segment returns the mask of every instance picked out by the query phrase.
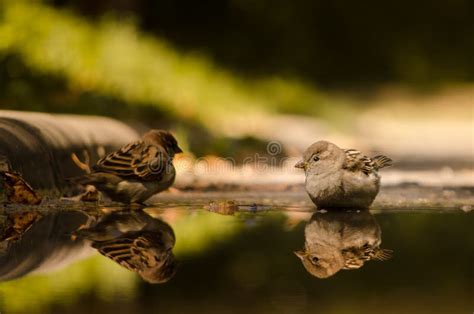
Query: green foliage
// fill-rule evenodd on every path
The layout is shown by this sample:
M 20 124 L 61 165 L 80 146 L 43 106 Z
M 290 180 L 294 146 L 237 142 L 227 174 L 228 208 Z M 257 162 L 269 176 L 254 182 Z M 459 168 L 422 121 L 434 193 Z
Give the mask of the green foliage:
M 70 265 L 60 270 L 55 270 L 49 273 L 28 275 L 22 278 L 8 282 L 0 283 L 0 310 L 10 313 L 46 313 L 55 305 L 65 305 L 77 303 L 84 295 L 94 295 L 105 301 L 109 301 L 114 299 L 131 300 L 135 297 L 138 284 L 141 280 L 136 274 L 118 265 L 109 259 L 99 255 Z M 173 225 L 177 240 L 173 253 L 179 257 L 202 253 L 214 245 L 227 241 L 238 233 L 241 227 L 233 217 L 211 214 L 201 211 L 191 215 L 186 215 L 178 219 Z
M 238 233 L 242 226 L 239 223 L 233 216 L 226 216 L 199 211 L 180 219 L 173 224 L 173 228 L 177 239 L 174 251 L 176 255 L 191 255 L 204 252 L 207 249 L 218 243 L 224 242 Z
M 0 20 L 0 55 L 19 55 L 22 62 L 34 73 L 42 73 L 44 79 L 50 76 L 65 79 L 65 98 L 56 97 L 58 103 L 67 105 L 70 95 L 98 95 L 103 99 L 108 97 L 132 106 L 154 107 L 165 116 L 195 121 L 214 130 L 233 115 L 267 114 L 279 111 L 297 113 L 323 114 L 331 108 L 326 97 L 309 86 L 294 80 L 279 78 L 256 80 L 246 80 L 218 67 L 203 56 L 180 53 L 161 40 L 139 32 L 132 21 L 106 16 L 94 23 L 79 17 L 67 11 L 54 9 L 35 1 L 0 1 L 2 13 Z M 18 84 L 11 87 L 12 95 L 20 95 L 29 90 L 28 83 L 17 79 Z M 35 100 L 31 99 L 26 108 L 36 109 Z M 89 105 L 88 110 L 95 111 Z M 47 82 L 41 84 L 49 86 Z
M 97 256 L 74 264 L 60 270 L 47 274 L 37 274 L 19 279 L 9 282 L 5 282 L 0 285 L 0 308 L 7 313 L 46 313 L 54 304 L 59 305 L 58 303 L 65 305 L 74 303 L 86 294 L 93 294 L 104 300 L 108 300 L 119 297 L 128 299 L 133 297 L 135 293 L 137 280 L 138 280 L 134 274 L 117 265 L 112 261 L 101 256 Z

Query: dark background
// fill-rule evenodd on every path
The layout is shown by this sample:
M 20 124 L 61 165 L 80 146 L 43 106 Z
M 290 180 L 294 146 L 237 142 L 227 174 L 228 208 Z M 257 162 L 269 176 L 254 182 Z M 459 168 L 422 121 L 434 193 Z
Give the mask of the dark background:
M 421 86 L 474 79 L 474 25 L 473 20 L 474 2 L 467 0 L 441 1 L 392 1 L 351 1 L 343 0 L 329 1 L 211 0 L 200 1 L 142 0 L 99 1 L 91 0 L 55 0 L 49 2 L 55 6 L 70 8 L 92 19 L 105 13 L 126 16 L 133 15 L 143 30 L 166 39 L 174 45 L 185 50 L 195 50 L 210 56 L 216 61 L 244 74 L 253 75 L 281 74 L 302 77 L 326 87 L 364 87 L 379 83 L 393 82 Z
M 318 137 L 355 147 L 376 150 L 392 156 L 412 156 L 422 142 L 422 158 L 453 160 L 472 160 L 472 101 L 474 93 L 474 2 L 466 0 L 442 1 L 313 1 L 225 0 L 221 1 L 83 0 L 19 0 L 0 4 L 0 66 L 0 109 L 109 116 L 125 122 L 142 133 L 149 128 L 166 128 L 176 133 L 182 146 L 196 156 L 214 155 L 240 157 L 252 152 L 264 152 L 268 138 L 281 141 L 287 154 L 298 154 Z M 281 129 L 293 130 L 303 126 L 302 135 L 287 136 L 274 132 L 276 117 L 285 121 Z M 248 116 L 256 117 L 259 111 L 259 120 L 252 129 L 240 124 Z M 367 126 L 378 128 L 381 132 L 373 132 Z M 341 138 L 351 139 L 345 143 L 340 142 Z M 224 120 L 227 128 L 219 127 Z

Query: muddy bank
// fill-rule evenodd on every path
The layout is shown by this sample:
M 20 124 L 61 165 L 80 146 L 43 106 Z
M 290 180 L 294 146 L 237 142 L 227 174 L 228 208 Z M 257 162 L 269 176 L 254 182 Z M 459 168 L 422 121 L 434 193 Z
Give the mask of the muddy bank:
M 138 134 L 133 129 L 118 121 L 108 118 L 95 116 L 57 115 L 41 113 L 8 111 L 0 110 L 0 166 L 3 170 L 8 167 L 15 171 L 20 172 L 23 176 L 35 189 L 45 190 L 54 190 L 65 186 L 65 178 L 79 175 L 83 173 L 72 161 L 71 154 L 76 153 L 82 160 L 84 151 L 88 153 L 92 162 L 96 161 L 100 156 L 138 138 Z

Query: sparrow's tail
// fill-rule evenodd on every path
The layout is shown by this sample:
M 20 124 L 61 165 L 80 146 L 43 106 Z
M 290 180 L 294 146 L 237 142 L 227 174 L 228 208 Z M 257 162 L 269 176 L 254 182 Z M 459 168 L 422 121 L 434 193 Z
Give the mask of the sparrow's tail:
M 81 240 L 87 239 L 92 241 L 95 240 L 95 237 L 100 237 L 100 232 L 98 232 L 93 228 L 89 228 L 85 227 L 78 230 L 73 231 L 70 235 L 71 235 L 71 239 L 76 240 L 76 239 Z
M 81 176 L 67 178 L 66 181 L 72 184 L 76 184 L 84 186 L 91 184 L 93 184 L 96 180 L 93 179 L 95 178 L 89 175 L 83 175 Z
M 393 162 L 389 157 L 383 155 L 379 155 L 372 158 L 371 158 L 375 169 L 378 170 L 385 167 L 392 166 Z
M 105 173 L 100 172 L 98 173 L 93 173 L 75 177 L 68 178 L 67 181 L 73 184 L 78 184 L 83 186 L 92 185 L 97 187 L 104 186 L 113 186 L 119 183 L 122 179 L 116 175 Z
M 393 256 L 393 250 L 387 249 L 382 249 L 380 248 L 374 252 L 373 260 L 383 261 L 386 261 L 392 258 Z

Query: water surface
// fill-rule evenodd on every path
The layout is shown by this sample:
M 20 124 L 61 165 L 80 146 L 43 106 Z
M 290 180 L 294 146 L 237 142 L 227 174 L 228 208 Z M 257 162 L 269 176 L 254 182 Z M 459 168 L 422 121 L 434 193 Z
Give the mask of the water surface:
M 470 313 L 474 310 L 473 266 L 474 246 L 473 230 L 474 213 L 455 209 L 386 209 L 382 208 L 366 211 L 318 212 L 306 204 L 284 202 L 280 206 L 263 201 L 259 203 L 216 199 L 208 201 L 203 197 L 159 204 L 145 209 L 72 205 L 36 210 L 25 208 L 7 208 L 2 211 L 3 240 L 0 247 L 0 308 L 2 313 L 146 313 L 150 312 L 181 313 Z M 127 265 L 127 245 L 135 241 L 143 252 L 141 262 L 148 266 L 138 269 Z

